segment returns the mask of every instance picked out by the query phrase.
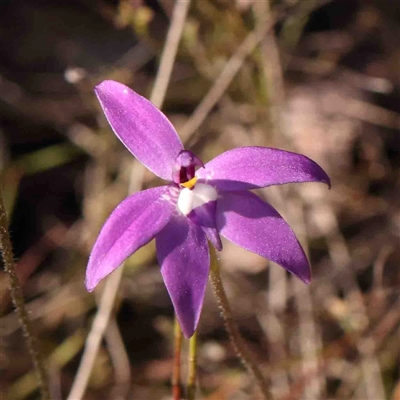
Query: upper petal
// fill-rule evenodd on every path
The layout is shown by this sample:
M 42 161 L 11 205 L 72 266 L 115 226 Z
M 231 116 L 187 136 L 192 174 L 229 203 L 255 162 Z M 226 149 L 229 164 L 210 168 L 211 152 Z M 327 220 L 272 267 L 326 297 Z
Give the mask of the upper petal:
M 169 198 L 170 186 L 161 186 L 136 193 L 128 197 L 117 206 L 104 225 L 92 250 L 86 272 L 86 279 L 85 283 L 88 290 L 92 291 L 98 283 L 115 269 L 128 257 L 141 247 L 150 241 L 166 225 L 175 209 L 175 205 Z
M 264 187 L 272 185 L 299 182 L 322 182 L 330 185 L 330 179 L 320 166 L 307 157 L 299 154 L 273 148 L 259 147 L 241 147 L 223 153 L 207 163 L 204 168 L 199 169 L 196 174 L 198 178 L 206 181 L 212 184 L 222 191 L 234 191 Z
M 134 156 L 155 174 L 164 179 L 172 180 L 172 173 L 176 157 L 183 148 L 182 144 L 173 126 L 162 112 L 155 107 L 152 103 L 123 84 L 110 80 L 106 80 L 96 86 L 95 91 L 108 121 L 117 136 Z
M 191 337 L 196 329 L 200 316 L 208 277 L 210 260 L 206 235 L 200 227 L 190 222 L 184 215 L 174 215 L 164 229 L 156 237 L 157 256 L 161 267 L 161 272 L 167 289 L 171 298 L 179 323 L 186 338 Z
M 311 279 L 310 267 L 307 258 L 292 229 L 273 207 L 263 201 L 256 195 L 250 192 L 238 192 L 224 193 L 218 200 L 216 217 L 217 223 L 217 227 L 222 235 L 234 243 L 246 249 L 271 260 L 275 262 L 297 276 L 306 283 L 309 283 Z

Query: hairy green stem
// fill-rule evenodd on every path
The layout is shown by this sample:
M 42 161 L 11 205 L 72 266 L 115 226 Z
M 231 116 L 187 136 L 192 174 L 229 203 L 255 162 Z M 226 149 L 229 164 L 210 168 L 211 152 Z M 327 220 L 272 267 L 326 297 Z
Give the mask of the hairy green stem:
M 249 349 L 241 335 L 238 327 L 232 316 L 231 310 L 223 285 L 219 270 L 218 261 L 214 250 L 210 245 L 211 260 L 210 275 L 210 279 L 225 326 L 236 354 L 243 365 L 254 378 L 265 400 L 268 399 L 268 391 L 266 382 L 261 372 L 258 364 L 254 356 Z
M 5 272 L 8 274 L 10 281 L 10 289 L 13 302 L 16 309 L 20 324 L 27 343 L 28 350 L 32 359 L 37 376 L 42 399 L 46 400 L 50 399 L 47 374 L 41 354 L 36 336 L 32 332 L 31 324 L 19 281 L 16 271 L 11 242 L 8 229 L 8 221 L 3 200 L 2 191 L 0 187 L 0 247 L 4 263 Z
M 196 364 L 197 356 L 197 332 L 195 332 L 189 341 L 189 346 L 188 369 L 188 380 L 187 382 L 188 400 L 194 400 L 196 392 L 196 370 L 197 362 Z
M 174 359 L 172 379 L 172 384 L 173 400 L 181 400 L 181 358 L 182 336 L 182 332 L 178 321 L 175 315 L 174 328 Z

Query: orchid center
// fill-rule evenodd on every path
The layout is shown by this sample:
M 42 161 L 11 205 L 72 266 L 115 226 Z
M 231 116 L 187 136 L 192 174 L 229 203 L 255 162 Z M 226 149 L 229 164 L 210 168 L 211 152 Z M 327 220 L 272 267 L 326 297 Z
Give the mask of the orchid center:
M 197 183 L 197 178 L 195 175 L 195 171 L 196 167 L 204 167 L 203 163 L 196 155 L 189 151 L 183 150 L 178 155 L 176 159 L 173 174 L 173 181 L 180 189 L 177 205 L 177 208 L 186 216 L 195 209 L 201 206 L 217 199 L 217 193 L 214 187 L 203 183 Z
M 182 187 L 193 189 L 196 183 L 197 179 L 195 176 L 195 167 L 204 167 L 204 165 L 200 159 L 196 155 L 191 152 L 187 150 L 182 150 L 178 155 L 175 161 L 174 169 L 172 178 L 174 183 Z

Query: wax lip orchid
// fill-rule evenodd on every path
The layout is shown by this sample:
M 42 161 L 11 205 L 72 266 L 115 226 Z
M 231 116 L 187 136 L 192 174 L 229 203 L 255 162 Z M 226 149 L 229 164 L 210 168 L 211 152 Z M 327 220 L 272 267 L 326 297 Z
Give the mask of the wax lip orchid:
M 165 185 L 141 191 L 130 196 L 120 203 L 103 226 L 91 253 L 86 274 L 86 287 L 91 292 L 100 281 L 114 270 L 127 258 L 154 238 L 162 276 L 184 334 L 187 338 L 192 336 L 198 324 L 208 278 L 210 261 L 208 240 L 219 250 L 223 250 L 220 235 L 240 246 L 275 262 L 307 283 L 311 280 L 310 266 L 302 248 L 290 227 L 274 208 L 249 190 L 258 188 L 296 182 L 322 182 L 330 185 L 329 177 L 315 162 L 302 155 L 273 148 L 255 147 L 242 147 L 225 152 L 205 164 L 190 151 L 185 150 L 174 128 L 165 115 L 150 102 L 121 83 L 109 80 L 98 84 L 95 91 L 106 117 L 114 132 L 131 153 L 156 175 L 170 182 Z

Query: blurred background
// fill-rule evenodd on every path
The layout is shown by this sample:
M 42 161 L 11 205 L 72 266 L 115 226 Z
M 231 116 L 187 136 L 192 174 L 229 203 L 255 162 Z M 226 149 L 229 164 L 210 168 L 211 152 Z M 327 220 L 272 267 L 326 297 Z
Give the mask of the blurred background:
M 268 381 L 272 399 L 347 399 L 368 400 L 399 399 L 400 335 L 400 2 L 393 0 L 192 0 L 163 109 L 187 145 L 205 161 L 230 148 L 248 145 L 272 146 L 303 153 L 320 164 L 332 178 L 332 190 L 316 183 L 267 188 L 259 192 L 288 220 L 309 255 L 313 268 L 313 281 L 308 287 L 270 262 L 225 242 L 221 258 L 225 287 L 243 336 L 256 354 Z M 115 79 L 128 85 L 141 94 L 149 97 L 174 6 L 173 0 L 71 0 L 59 3 L 47 0 L 2 0 L 0 4 L 0 141 L 1 177 L 19 277 L 48 368 L 53 399 L 65 399 L 73 383 L 102 286 L 91 295 L 84 288 L 84 275 L 90 249 L 107 215 L 127 194 L 132 157 L 110 130 L 92 90 L 103 79 Z M 128 260 L 110 324 L 96 360 L 85 399 L 170 399 L 171 389 L 173 313 L 151 243 Z M 257 399 L 257 392 L 232 350 L 212 293 L 208 290 L 199 327 L 198 399 Z M 17 400 L 37 398 L 38 394 L 30 359 L 10 298 L 7 275 L 0 273 L 0 398 Z M 230 59 L 244 53 L 248 55 L 233 79 L 199 127 L 193 123 L 193 113 L 217 80 Z M 268 23 L 274 25 L 253 50 L 240 44 Z M 143 178 L 144 188 L 159 184 L 148 171 Z

